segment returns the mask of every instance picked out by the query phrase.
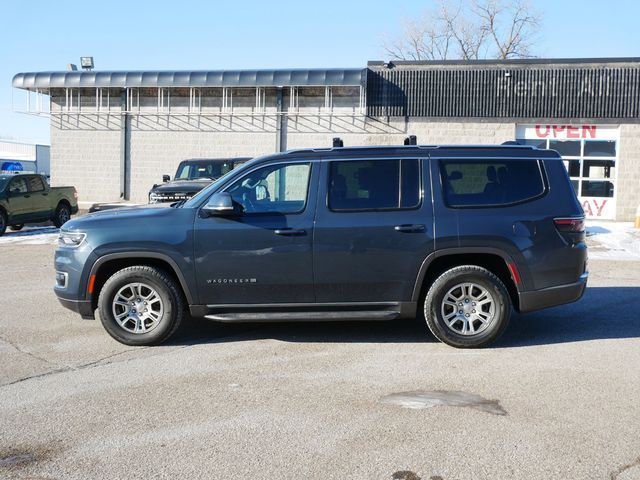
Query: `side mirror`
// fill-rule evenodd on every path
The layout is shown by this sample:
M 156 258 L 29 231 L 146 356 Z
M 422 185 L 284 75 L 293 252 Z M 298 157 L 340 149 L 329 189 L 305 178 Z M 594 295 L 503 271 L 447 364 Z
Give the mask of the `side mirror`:
M 165 175 L 162 176 L 162 181 L 165 183 L 170 181 L 170 176 L 165 174 Z
M 208 216 L 224 216 L 233 215 L 236 211 L 231 195 L 227 192 L 220 192 L 212 195 L 202 209 L 203 212 Z

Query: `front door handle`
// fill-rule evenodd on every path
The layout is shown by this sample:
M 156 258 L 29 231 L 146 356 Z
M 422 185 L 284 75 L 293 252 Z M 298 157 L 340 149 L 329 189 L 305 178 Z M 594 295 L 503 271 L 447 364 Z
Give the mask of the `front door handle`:
M 284 228 L 282 229 L 276 229 L 274 230 L 274 234 L 278 235 L 287 236 L 306 235 L 306 231 L 303 229 Z
M 423 224 L 405 224 L 401 225 L 394 226 L 394 230 L 398 232 L 413 233 L 424 232 L 425 230 L 425 225 Z

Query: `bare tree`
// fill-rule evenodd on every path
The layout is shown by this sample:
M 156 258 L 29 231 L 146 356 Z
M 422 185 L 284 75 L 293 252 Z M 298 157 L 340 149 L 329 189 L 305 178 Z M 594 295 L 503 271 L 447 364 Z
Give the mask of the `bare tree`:
M 420 20 L 404 20 L 402 36 L 393 39 L 383 38 L 383 46 L 385 53 L 393 59 L 404 60 L 429 60 L 498 58 L 502 59 L 530 57 L 533 44 L 541 22 L 541 16 L 531 8 L 526 0 L 440 0 L 437 9 L 427 12 Z

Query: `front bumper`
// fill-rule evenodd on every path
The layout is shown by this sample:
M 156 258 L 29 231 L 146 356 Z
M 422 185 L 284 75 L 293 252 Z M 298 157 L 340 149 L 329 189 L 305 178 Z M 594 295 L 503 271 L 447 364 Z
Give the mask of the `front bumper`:
M 518 293 L 519 301 L 519 312 L 526 313 L 577 301 L 582 297 L 586 288 L 588 276 L 588 272 L 584 272 L 580 277 L 578 281 L 574 283 L 551 287 L 539 290 L 520 292 Z
M 89 300 L 73 300 L 57 296 L 58 299 L 62 306 L 74 312 L 79 314 L 84 319 L 95 319 L 94 311 L 92 307 L 92 302 Z

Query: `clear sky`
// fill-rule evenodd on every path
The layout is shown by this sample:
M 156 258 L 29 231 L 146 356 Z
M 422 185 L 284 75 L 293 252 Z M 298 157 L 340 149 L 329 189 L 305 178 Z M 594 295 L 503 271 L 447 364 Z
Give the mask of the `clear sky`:
M 139 0 L 76 1 L 64 0 L 30 1 L 0 0 L 2 27 L 0 47 L 0 138 L 49 143 L 49 120 L 12 112 L 11 80 L 17 72 L 64 70 L 69 62 L 79 64 L 79 56 L 88 55 L 94 56 L 96 70 L 285 68 L 344 67 L 364 67 L 368 60 L 384 59 L 380 36 L 384 33 L 394 35 L 400 31 L 403 18 L 414 18 L 434 5 L 430 0 L 322 0 L 318 1 L 250 0 L 223 1 L 185 0 L 168 2 Z M 541 57 L 577 57 L 640 56 L 640 2 L 632 0 L 532 0 L 532 4 L 543 16 L 543 27 L 537 47 L 533 53 Z

